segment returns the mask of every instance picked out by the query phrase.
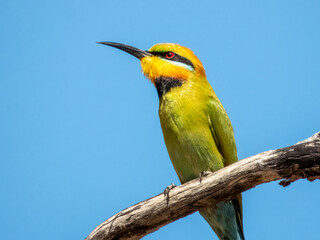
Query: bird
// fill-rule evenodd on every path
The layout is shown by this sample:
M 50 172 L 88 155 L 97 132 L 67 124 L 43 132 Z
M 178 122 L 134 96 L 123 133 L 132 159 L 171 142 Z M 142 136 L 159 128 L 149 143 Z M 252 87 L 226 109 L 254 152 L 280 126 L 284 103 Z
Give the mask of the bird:
M 169 156 L 179 179 L 182 184 L 199 177 L 204 172 L 213 172 L 238 161 L 236 144 L 232 124 L 224 108 L 207 79 L 204 67 L 196 55 L 188 48 L 178 44 L 170 43 L 162 43 L 156 44 L 146 51 L 125 44 L 113 42 L 96 42 L 127 52 L 140 60 L 142 72 L 154 84 L 159 97 L 159 115 L 162 131 Z M 220 240 L 244 240 L 242 204 L 242 198 L 240 193 L 233 199 L 203 208 L 199 211 L 201 215 L 208 223 Z

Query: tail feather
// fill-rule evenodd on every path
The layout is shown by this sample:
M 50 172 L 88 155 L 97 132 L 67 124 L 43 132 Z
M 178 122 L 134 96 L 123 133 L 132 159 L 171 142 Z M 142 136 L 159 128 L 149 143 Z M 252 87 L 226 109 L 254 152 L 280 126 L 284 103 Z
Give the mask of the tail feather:
M 241 195 L 240 198 L 234 199 L 235 200 L 225 202 L 221 202 L 214 206 L 206 208 L 201 210 L 200 213 L 205 219 L 209 224 L 214 231 L 216 233 L 220 240 L 245 240 L 243 232 L 242 219 L 242 209 L 241 202 L 239 203 L 239 199 L 241 200 Z
M 243 223 L 242 204 L 242 197 L 240 193 L 236 198 L 232 200 L 232 203 L 234 207 L 235 215 L 237 223 L 238 229 L 239 234 L 241 238 L 239 239 L 244 240 L 245 240 L 244 237 L 243 227 Z

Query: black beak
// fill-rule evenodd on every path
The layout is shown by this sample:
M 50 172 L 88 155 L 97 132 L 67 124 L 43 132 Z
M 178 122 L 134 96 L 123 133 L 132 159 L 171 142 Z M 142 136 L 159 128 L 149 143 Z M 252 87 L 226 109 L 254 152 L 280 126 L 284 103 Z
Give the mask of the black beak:
M 143 57 L 152 56 L 152 54 L 146 51 L 142 50 L 139 49 L 128 45 L 112 42 L 97 42 L 97 43 L 106 45 L 114 47 L 124 51 L 134 56 L 139 59 L 142 59 Z

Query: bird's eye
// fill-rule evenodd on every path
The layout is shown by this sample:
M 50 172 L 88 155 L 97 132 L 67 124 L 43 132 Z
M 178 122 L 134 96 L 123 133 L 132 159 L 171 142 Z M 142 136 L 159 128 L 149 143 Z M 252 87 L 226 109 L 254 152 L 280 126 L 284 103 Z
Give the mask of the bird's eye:
M 165 56 L 167 59 L 171 59 L 176 55 L 172 52 L 169 52 L 168 53 L 167 52 Z

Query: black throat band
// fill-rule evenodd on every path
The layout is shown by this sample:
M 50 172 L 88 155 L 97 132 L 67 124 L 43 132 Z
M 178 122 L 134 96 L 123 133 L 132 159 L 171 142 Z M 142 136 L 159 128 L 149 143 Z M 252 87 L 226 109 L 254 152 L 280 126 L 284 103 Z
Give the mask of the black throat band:
M 179 87 L 186 81 L 180 79 L 168 77 L 160 77 L 155 80 L 155 85 L 160 99 L 173 88 L 175 87 Z

